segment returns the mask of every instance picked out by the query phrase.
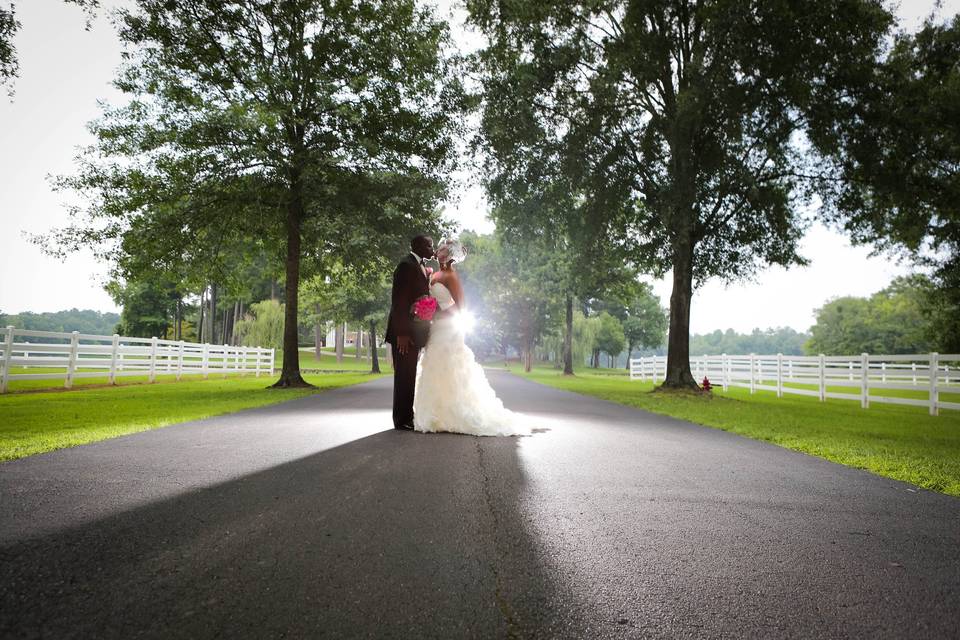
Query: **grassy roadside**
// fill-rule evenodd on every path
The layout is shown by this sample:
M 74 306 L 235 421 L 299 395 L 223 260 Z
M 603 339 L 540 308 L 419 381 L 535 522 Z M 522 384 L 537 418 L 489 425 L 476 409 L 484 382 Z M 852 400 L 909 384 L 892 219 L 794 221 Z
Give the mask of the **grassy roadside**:
M 631 382 L 628 377 L 579 372 L 573 377 L 564 377 L 553 369 L 535 369 L 527 374 L 513 364 L 509 370 L 533 381 L 735 433 L 813 455 L 936 491 L 960 497 L 960 412 L 944 411 L 937 417 L 928 416 L 925 408 L 875 404 L 865 411 L 855 402 L 831 399 L 822 404 L 814 398 L 787 395 L 779 400 L 773 392 L 760 391 L 751 395 L 747 389 L 733 388 L 726 392 L 718 390 L 710 397 L 650 393 L 653 383 Z
M 62 393 L 13 393 L 0 396 L 0 460 L 10 460 L 70 446 L 74 446 L 136 432 L 259 406 L 269 405 L 315 393 L 313 389 L 266 389 L 272 381 L 269 377 L 233 377 L 198 380 L 185 380 L 178 383 L 90 388 Z M 371 375 L 359 373 L 309 375 L 303 376 L 321 390 L 338 388 L 374 379 Z

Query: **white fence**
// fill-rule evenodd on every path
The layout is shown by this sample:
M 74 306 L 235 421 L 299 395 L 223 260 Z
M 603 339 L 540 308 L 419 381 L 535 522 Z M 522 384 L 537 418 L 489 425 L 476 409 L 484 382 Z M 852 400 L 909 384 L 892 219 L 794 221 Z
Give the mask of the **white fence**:
M 152 383 L 158 374 L 175 375 L 178 381 L 183 375 L 198 374 L 206 378 L 211 373 L 271 373 L 274 365 L 274 350 L 264 348 L 190 343 L 182 341 L 99 335 L 24 330 L 7 326 L 0 348 L 0 393 L 6 393 L 10 380 L 47 380 L 64 379 L 64 388 L 71 388 L 76 379 L 106 376 L 111 384 L 123 376 L 147 376 Z M 35 373 L 12 373 L 17 369 L 40 370 Z M 68 343 L 50 342 L 65 339 Z
M 940 409 L 960 410 L 960 403 L 940 400 L 942 393 L 960 394 L 960 354 L 940 354 L 872 355 L 864 353 L 857 356 L 842 356 L 726 355 L 690 357 L 691 372 L 699 382 L 705 377 L 725 390 L 732 386 L 749 388 L 751 393 L 761 390 L 774 391 L 780 397 L 787 393 L 817 397 L 821 401 L 831 398 L 859 400 L 863 408 L 868 408 L 871 402 L 889 403 L 928 407 L 931 415 L 938 415 Z M 666 356 L 653 356 L 630 360 L 630 380 L 664 380 L 666 370 Z M 879 390 L 910 391 L 916 393 L 896 395 L 870 393 Z M 843 391 L 829 390 L 839 386 Z

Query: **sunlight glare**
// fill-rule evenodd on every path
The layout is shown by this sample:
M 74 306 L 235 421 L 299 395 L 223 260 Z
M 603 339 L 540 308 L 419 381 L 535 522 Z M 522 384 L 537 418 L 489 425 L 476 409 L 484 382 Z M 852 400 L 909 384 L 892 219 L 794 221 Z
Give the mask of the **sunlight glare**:
M 476 323 L 476 319 L 474 315 L 468 311 L 462 311 L 457 316 L 457 322 L 461 330 L 465 333 L 470 333 L 473 329 Z

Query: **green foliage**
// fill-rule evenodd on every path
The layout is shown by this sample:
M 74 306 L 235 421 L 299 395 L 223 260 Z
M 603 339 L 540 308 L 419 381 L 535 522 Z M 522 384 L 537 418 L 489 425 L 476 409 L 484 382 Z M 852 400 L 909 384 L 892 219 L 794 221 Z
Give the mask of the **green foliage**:
M 493 236 L 481 237 L 465 233 L 461 238 L 467 247 L 469 257 L 458 269 L 463 280 L 468 309 L 478 317 L 481 330 L 501 340 L 501 346 L 513 346 L 527 358 L 531 357 L 533 347 L 541 341 L 545 333 L 555 328 L 560 319 L 559 308 L 561 295 L 556 277 L 556 261 L 558 256 L 544 244 L 516 242 L 504 234 L 498 233 Z
M 159 284 L 151 280 L 123 284 L 113 281 L 106 288 L 116 304 L 122 307 L 121 317 L 115 331 L 123 336 L 173 338 L 169 334 L 176 305 L 181 298 L 171 284 Z
M 582 364 L 586 362 L 588 358 L 593 356 L 596 337 L 599 330 L 599 323 L 596 316 L 587 318 L 581 311 L 575 311 L 574 314 L 572 339 L 572 348 L 573 360 L 575 364 Z
M 596 350 L 604 352 L 612 356 L 616 357 L 624 350 L 626 343 L 623 326 L 617 318 L 606 312 L 602 312 L 597 318 L 598 322 L 598 326 L 594 341 L 594 346 Z
M 843 103 L 839 125 L 821 132 L 816 141 L 834 162 L 835 172 L 843 178 L 831 192 L 833 207 L 826 209 L 833 221 L 844 226 L 855 241 L 895 252 L 903 251 L 920 263 L 935 267 L 937 287 L 945 290 L 960 279 L 960 14 L 940 25 L 929 19 L 916 34 L 898 33 L 888 55 L 872 76 L 870 85 L 852 101 Z
M 115 329 L 120 320 L 120 316 L 116 313 L 91 310 L 79 310 L 75 308 L 68 310 L 41 313 L 25 312 L 17 314 L 0 314 L 0 328 L 12 325 L 21 329 L 58 332 L 66 332 L 77 331 L 81 333 L 109 336 L 115 333 Z
M 846 355 L 863 353 L 885 354 L 925 353 L 932 350 L 930 317 L 923 312 L 928 300 L 929 280 L 922 275 L 896 278 L 891 285 L 867 298 L 845 297 L 832 300 L 816 311 L 816 323 L 811 329 L 811 338 L 804 348 L 809 354 Z
M 332 264 L 363 265 L 373 256 L 393 255 L 412 232 L 436 227 L 436 204 L 445 193 L 445 177 L 454 166 L 464 100 L 446 25 L 412 0 L 383 0 L 361 3 L 319 3 L 309 0 L 264 3 L 257 0 L 141 0 L 118 11 L 117 20 L 127 59 L 115 85 L 131 98 L 125 106 L 105 108 L 103 117 L 91 126 L 97 142 L 81 156 L 79 174 L 60 181 L 62 187 L 79 191 L 88 201 L 76 225 L 55 233 L 49 245 L 61 251 L 93 246 L 105 258 L 138 272 L 151 265 L 164 272 L 191 274 L 196 282 L 224 282 L 227 263 L 251 250 L 270 257 L 285 272 L 284 384 L 299 384 L 297 352 L 298 288 L 301 278 L 326 271 Z
M 731 329 L 724 331 L 718 330 L 705 334 L 696 334 L 691 336 L 690 347 L 692 355 L 718 355 L 722 354 L 741 355 L 753 353 L 765 355 L 781 353 L 787 355 L 804 355 L 804 345 L 810 338 L 809 334 L 799 332 L 789 327 L 763 329 L 755 328 L 751 333 L 741 334 Z
M 283 344 L 284 314 L 283 305 L 273 299 L 250 304 L 250 313 L 237 323 L 236 331 L 242 345 L 281 349 Z
M 797 144 L 810 123 L 830 121 L 832 106 L 862 82 L 862 69 L 869 68 L 893 18 L 878 0 L 813 0 L 754 4 L 726 1 L 603 0 L 599 2 L 469 0 L 471 20 L 490 38 L 490 45 L 480 53 L 484 83 L 484 135 L 491 154 L 491 199 L 534 211 L 576 209 L 584 237 L 602 240 L 612 253 L 624 252 L 659 276 L 671 269 L 674 277 L 668 382 L 676 386 L 693 386 L 688 359 L 689 308 L 694 284 L 714 276 L 730 280 L 750 274 L 765 264 L 803 264 L 796 248 L 804 226 L 800 211 L 810 198 L 809 164 L 804 145 Z M 538 225 L 545 235 L 551 227 Z

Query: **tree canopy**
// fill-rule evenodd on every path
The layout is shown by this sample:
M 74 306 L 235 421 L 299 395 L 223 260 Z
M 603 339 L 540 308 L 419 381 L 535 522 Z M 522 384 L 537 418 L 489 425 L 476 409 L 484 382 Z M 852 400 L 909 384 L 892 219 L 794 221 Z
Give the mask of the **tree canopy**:
M 835 114 L 828 106 L 844 99 L 874 62 L 892 17 L 879 0 L 798 0 L 749 4 L 735 1 L 639 0 L 563 1 L 469 0 L 471 18 L 491 39 L 482 55 L 486 109 L 485 133 L 495 172 L 532 185 L 527 201 L 560 188 L 588 219 L 601 221 L 611 245 L 622 244 L 639 263 L 658 275 L 672 270 L 674 288 L 670 303 L 667 386 L 696 386 L 689 368 L 689 315 L 693 286 L 713 276 L 731 280 L 749 274 L 764 264 L 803 264 L 796 248 L 804 227 L 801 209 L 809 200 L 812 174 L 801 136 Z
M 362 263 L 373 255 L 392 255 L 407 242 L 408 233 L 437 227 L 436 204 L 447 189 L 445 178 L 456 162 L 455 149 L 464 104 L 446 24 L 411 0 L 319 3 L 309 0 L 262 3 L 254 0 L 138 0 L 132 8 L 119 10 L 118 22 L 127 62 L 115 84 L 132 98 L 124 107 L 109 108 L 92 127 L 98 141 L 81 157 L 81 170 L 61 183 L 88 196 L 88 205 L 77 213 L 78 223 L 58 233 L 52 243 L 63 250 L 96 244 L 109 260 L 156 264 L 179 273 L 185 265 L 211 265 L 224 253 L 240 253 L 253 242 L 284 267 L 284 368 L 277 386 L 302 385 L 297 346 L 298 290 L 300 279 L 337 263 Z

